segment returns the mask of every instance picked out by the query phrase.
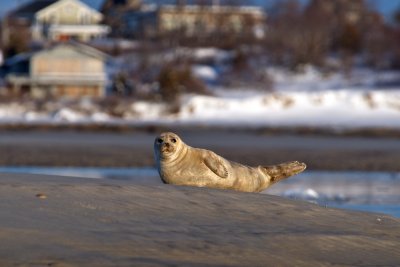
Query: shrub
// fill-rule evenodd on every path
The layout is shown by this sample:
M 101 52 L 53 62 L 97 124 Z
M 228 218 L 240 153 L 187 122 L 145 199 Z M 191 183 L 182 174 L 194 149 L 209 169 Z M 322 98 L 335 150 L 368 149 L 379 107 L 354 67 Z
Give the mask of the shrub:
M 189 65 L 186 64 L 182 66 L 172 64 L 168 64 L 162 68 L 158 77 L 159 88 L 159 92 L 161 97 L 164 101 L 171 102 L 176 101 L 181 93 L 190 93 L 190 92 L 203 94 L 206 93 L 206 87 L 202 81 L 193 76 Z

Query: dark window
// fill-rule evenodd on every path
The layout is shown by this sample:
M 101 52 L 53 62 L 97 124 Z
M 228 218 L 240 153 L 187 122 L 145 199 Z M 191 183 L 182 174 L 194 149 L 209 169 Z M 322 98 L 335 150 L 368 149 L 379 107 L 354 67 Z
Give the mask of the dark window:
M 116 5 L 126 5 L 126 0 L 113 0 L 115 6 Z

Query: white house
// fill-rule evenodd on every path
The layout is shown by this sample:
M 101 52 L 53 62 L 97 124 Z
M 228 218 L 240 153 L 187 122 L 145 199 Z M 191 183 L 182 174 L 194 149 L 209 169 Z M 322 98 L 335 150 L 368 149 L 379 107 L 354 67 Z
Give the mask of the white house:
M 84 45 L 72 42 L 64 42 L 40 51 L 21 54 L 7 60 L 4 67 L 6 74 L 5 78 L 7 83 L 16 94 L 22 94 L 27 93 L 35 97 L 43 97 L 47 96 L 62 97 L 80 97 L 84 96 L 97 97 L 103 97 L 106 93 L 105 87 L 107 82 L 106 65 L 107 56 L 100 51 Z
M 103 17 L 101 13 L 78 0 L 34 0 L 26 4 L 22 5 L 7 15 L 3 22 L 3 43 L 7 44 L 8 41 L 12 40 L 13 35 L 19 35 L 24 34 L 27 41 L 57 41 L 73 39 L 81 41 L 88 41 L 94 38 L 106 36 L 110 30 L 108 26 L 102 25 L 100 23 Z

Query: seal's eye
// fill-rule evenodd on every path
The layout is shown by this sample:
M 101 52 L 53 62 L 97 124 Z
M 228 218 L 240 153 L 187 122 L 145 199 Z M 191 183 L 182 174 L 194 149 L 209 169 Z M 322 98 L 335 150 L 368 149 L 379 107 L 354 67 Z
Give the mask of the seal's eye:
M 160 144 L 164 141 L 160 138 L 158 138 L 157 141 L 158 144 Z
M 171 141 L 172 143 L 176 143 L 178 141 L 174 138 L 172 138 Z

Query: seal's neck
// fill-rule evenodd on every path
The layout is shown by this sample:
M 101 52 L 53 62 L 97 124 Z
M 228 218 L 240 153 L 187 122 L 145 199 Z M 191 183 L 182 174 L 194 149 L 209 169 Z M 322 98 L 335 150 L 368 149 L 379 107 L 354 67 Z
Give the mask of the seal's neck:
M 161 158 L 161 162 L 164 164 L 169 164 L 167 165 L 175 164 L 179 162 L 185 157 L 188 152 L 188 148 L 186 144 L 182 143 L 179 147 L 171 156 L 163 158 L 162 156 Z

